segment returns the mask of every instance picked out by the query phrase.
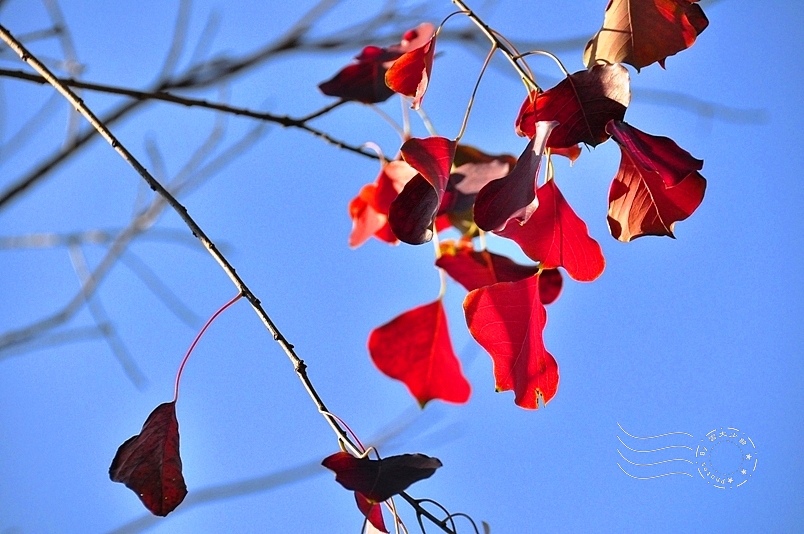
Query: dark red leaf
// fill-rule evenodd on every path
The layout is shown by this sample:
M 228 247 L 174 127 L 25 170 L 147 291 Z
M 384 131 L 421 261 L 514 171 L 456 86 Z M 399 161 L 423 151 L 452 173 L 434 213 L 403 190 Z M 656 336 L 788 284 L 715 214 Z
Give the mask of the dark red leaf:
M 599 31 L 588 43 L 584 52 L 584 62 L 588 67 L 600 63 L 628 63 L 639 69 L 658 61 L 663 68 L 666 58 L 692 46 L 697 37 L 708 25 L 708 20 L 695 0 L 610 0 L 606 9 L 603 26 Z
M 537 135 L 534 136 L 518 160 L 512 171 L 505 177 L 490 182 L 478 192 L 474 207 L 474 214 L 476 225 L 487 232 L 503 228 L 509 220 L 516 218 L 524 222 L 529 218 L 538 205 L 536 198 L 536 180 L 538 176 L 542 155 L 550 132 L 556 123 L 548 122 L 541 122 L 536 125 Z
M 548 305 L 554 302 L 560 295 L 563 285 L 563 279 L 559 269 L 544 269 L 539 276 L 539 287 L 542 304 Z
M 371 502 L 378 503 L 385 501 L 403 491 L 413 483 L 430 477 L 442 464 L 438 459 L 421 454 L 408 454 L 393 456 L 377 460 L 373 460 L 367 457 L 357 458 L 345 452 L 338 452 L 324 459 L 322 465 L 335 472 L 337 482 L 347 489 L 358 492 Z
M 668 138 L 647 134 L 623 122 L 613 122 L 608 127 L 613 139 L 620 145 L 622 154 L 620 166 L 610 189 L 608 219 L 611 235 L 621 241 L 626 242 L 645 235 L 673 236 L 674 223 L 690 216 L 702 202 L 707 182 L 699 172 L 704 162 L 695 158 Z
M 554 180 L 550 180 L 539 188 L 537 193 L 539 206 L 528 221 L 521 226 L 517 221 L 512 221 L 498 234 L 513 240 L 518 243 L 527 256 L 546 268 L 564 267 L 571 278 L 580 281 L 592 281 L 601 275 L 605 266 L 605 262 L 600 245 L 589 235 L 587 227 L 583 220 L 578 217 L 563 197 Z
M 388 533 L 388 530 L 386 529 L 383 517 L 381 504 L 371 501 L 358 492 L 354 493 L 357 505 L 359 509 L 373 527 L 378 531 L 384 533 Z
M 391 161 L 384 165 L 375 183 L 365 185 L 357 196 L 349 203 L 349 212 L 353 222 L 353 228 L 349 238 L 349 246 L 358 247 L 372 236 L 392 244 L 398 241 L 388 223 L 388 212 L 391 203 L 409 180 L 416 175 L 416 171 L 403 161 Z
M 176 508 L 188 493 L 182 473 L 182 464 L 179 453 L 179 434 L 174 402 L 167 402 L 160 405 L 151 413 L 145 422 L 140 433 L 130 438 L 120 446 L 111 464 L 109 474 L 112 481 L 123 483 L 137 494 L 149 511 L 156 515 L 165 516 Z
M 436 38 L 433 32 L 430 38 L 421 46 L 407 51 L 392 64 L 385 75 L 385 82 L 387 86 L 396 92 L 412 98 L 412 109 L 419 109 L 428 85 L 431 73 L 434 56 Z
M 405 161 L 420 173 L 410 180 L 390 205 L 388 219 L 393 232 L 401 241 L 411 244 L 422 244 L 432 239 L 434 222 L 448 183 L 456 146 L 454 141 L 441 137 L 430 137 L 422 139 L 414 138 L 404 143 L 400 150 Z
M 621 65 L 600 65 L 570 75 L 554 87 L 542 93 L 532 92 L 523 104 L 516 122 L 516 130 L 519 135 L 530 137 L 535 135 L 535 124 L 539 121 L 557 121 L 558 125 L 552 131 L 547 142 L 547 148 L 568 149 L 580 143 L 596 146 L 608 139 L 609 134 L 604 131 L 609 120 L 622 120 L 630 100 L 630 83 L 628 71 Z
M 493 361 L 496 391 L 514 390 L 515 394 L 515 403 L 522 408 L 535 409 L 539 408 L 539 399 L 546 404 L 556 395 L 559 379 L 557 362 L 544 346 L 543 333 L 547 318 L 540 294 L 539 274 L 516 282 L 503 282 L 477 289 L 469 293 L 464 301 L 464 310 L 469 331 L 474 338 L 490 355 Z
M 368 343 L 369 351 L 373 362 L 385 375 L 403 382 L 422 407 L 432 399 L 440 399 L 448 402 L 463 403 L 469 399 L 471 388 L 461 369 L 461 365 L 452 348 L 446 316 L 441 300 L 430 303 L 410 310 L 371 332 Z
M 401 42 L 386 49 L 375 46 L 368 46 L 355 58 L 355 62 L 345 67 L 332 78 L 319 85 L 320 90 L 327 95 L 365 103 L 378 103 L 386 100 L 395 93 L 385 84 L 385 77 L 387 70 L 395 60 L 411 49 L 420 47 L 428 42 L 434 31 L 433 24 L 423 23 L 416 28 L 405 33 Z
M 376 46 L 368 46 L 355 58 L 356 62 L 345 67 L 332 78 L 320 84 L 319 88 L 325 95 L 371 104 L 385 101 L 395 93 L 385 84 L 386 63 L 399 57 L 401 53 L 395 53 Z
M 441 250 L 442 254 L 436 262 L 436 266 L 442 268 L 454 279 L 469 291 L 503 281 L 517 281 L 532 276 L 538 272 L 538 267 L 518 264 L 508 257 L 485 251 L 474 251 L 470 246 L 455 246 L 450 243 L 442 243 Z

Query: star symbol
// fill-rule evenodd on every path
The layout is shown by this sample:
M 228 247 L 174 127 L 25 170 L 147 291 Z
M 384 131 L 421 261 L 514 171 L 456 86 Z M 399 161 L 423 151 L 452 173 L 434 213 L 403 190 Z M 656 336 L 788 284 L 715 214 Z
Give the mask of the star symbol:
M 745 475 L 747 474 L 747 470 L 746 469 L 742 469 L 741 472 L 741 474 Z
M 746 454 L 745 458 L 748 460 L 752 459 L 751 458 L 751 454 Z
M 733 483 L 733 481 L 734 479 L 730 477 L 727 480 L 729 484 Z

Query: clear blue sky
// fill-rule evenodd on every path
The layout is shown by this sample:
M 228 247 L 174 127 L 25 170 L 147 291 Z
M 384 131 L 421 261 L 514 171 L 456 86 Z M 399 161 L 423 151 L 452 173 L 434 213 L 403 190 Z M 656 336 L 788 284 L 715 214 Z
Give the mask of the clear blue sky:
M 379 448 L 384 455 L 418 451 L 440 458 L 445 467 L 410 491 L 489 523 L 493 532 L 804 532 L 802 353 L 802 189 L 800 36 L 804 10 L 798 2 L 702 2 L 711 24 L 691 49 L 632 75 L 633 99 L 625 119 L 646 132 L 668 136 L 705 163 L 706 198 L 694 216 L 676 226 L 677 239 L 645 238 L 624 245 L 609 237 L 605 222 L 607 191 L 620 156 L 611 142 L 584 153 L 572 168 L 559 162 L 556 177 L 569 201 L 602 245 L 608 264 L 602 277 L 591 285 L 567 281 L 560 300 L 550 307 L 545 341 L 561 367 L 559 393 L 545 409 L 530 413 L 515 406 L 511 392 L 495 394 L 490 360 L 467 334 L 461 308 L 464 290 L 450 282 L 446 299 L 453 341 L 474 391 L 468 405 L 456 406 L 433 402 L 420 412 L 402 384 L 380 375 L 366 355 L 368 331 L 407 309 L 434 300 L 439 290 L 430 247 L 390 246 L 374 241 L 350 251 L 347 202 L 377 174 L 377 163 L 336 149 L 307 134 L 271 127 L 253 147 L 181 200 L 210 236 L 219 243 L 308 365 L 311 378 L 330 407 L 369 443 L 391 425 L 396 434 Z M 196 331 L 173 315 L 128 266 L 143 262 L 198 316 L 206 318 L 236 292 L 216 264 L 198 247 L 143 236 L 105 280 L 97 297 L 148 382 L 139 390 L 128 380 L 105 340 L 96 338 L 19 353 L 0 352 L 0 534 L 133 531 L 164 532 L 358 532 L 361 519 L 351 495 L 318 463 L 338 445 L 300 386 L 290 365 L 244 301 L 223 315 L 206 334 L 186 369 L 178 411 L 188 501 L 168 518 L 152 521 L 130 489 L 108 481 L 107 468 L 119 444 L 137 432 L 153 407 L 171 398 L 175 369 Z M 137 175 L 98 140 L 43 184 L 0 212 L 0 236 L 122 227 L 145 194 Z M 129 5 L 96 1 L 61 3 L 86 80 L 140 88 L 155 79 L 171 40 L 177 2 L 147 1 Z M 697 446 L 709 431 L 732 426 L 755 441 L 758 461 L 753 477 L 740 488 L 721 490 L 707 484 L 683 461 L 691 477 L 677 475 L 638 481 L 621 472 L 618 435 L 633 449 L 649 448 L 619 431 L 618 424 L 638 437 L 681 431 L 658 444 Z M 60 309 L 78 290 L 68 249 L 0 249 L 0 331 L 18 327 Z M 254 71 L 229 88 L 193 94 L 246 107 L 302 116 L 331 102 L 315 88 L 347 62 L 357 50 L 313 56 L 290 55 Z M 210 56 L 251 51 L 296 20 L 312 3 L 196 1 L 179 67 L 187 65 L 210 15 L 218 22 L 215 37 L 202 45 Z M 215 127 L 214 113 L 154 103 L 112 129 L 150 169 L 174 176 Z M 601 24 L 606 0 L 548 1 L 470 2 L 491 25 L 515 41 L 590 37 Z M 51 95 L 51 89 L 5 79 L 0 85 L 0 188 L 4 188 L 63 142 L 69 110 L 61 101 L 27 144 L 12 153 L 6 143 Z M 513 121 L 525 91 L 500 60 L 483 81 L 464 141 L 490 152 L 520 153 L 525 143 L 513 133 Z M 454 137 L 483 55 L 446 42 L 440 48 L 425 106 L 440 134 Z M 375 141 L 390 155 L 399 147 L 396 135 L 378 115 L 357 105 L 343 107 L 315 124 L 353 143 Z M 47 26 L 47 11 L 37 2 L 9 0 L 0 7 L 0 22 L 18 35 Z M 316 27 L 322 35 L 376 10 L 375 2 L 347 2 Z M 192 505 L 208 488 L 252 480 L 255 492 Z M 739 110 L 764 110 L 758 114 L 695 112 L 680 106 L 689 97 Z M 226 123 L 220 152 L 256 124 L 232 117 Z M 546 86 L 556 83 L 558 71 L 548 59 L 531 61 Z M 428 2 L 426 21 L 438 22 L 454 9 L 448 1 Z M 112 108 L 120 99 L 85 92 L 85 101 L 98 112 Z M 54 40 L 33 41 L 31 50 L 50 59 L 63 56 Z M 582 69 L 580 49 L 554 49 L 570 71 Z M 156 223 L 158 231 L 184 228 L 169 212 Z M 96 266 L 105 248 L 85 245 L 86 262 Z M 85 308 L 70 325 L 93 326 Z M 8 53 L 1 54 L 2 68 L 22 68 Z M 398 118 L 400 105 L 392 98 L 382 109 Z M 511 246 L 493 240 L 490 247 L 513 253 Z M 466 25 L 455 17 L 448 28 Z

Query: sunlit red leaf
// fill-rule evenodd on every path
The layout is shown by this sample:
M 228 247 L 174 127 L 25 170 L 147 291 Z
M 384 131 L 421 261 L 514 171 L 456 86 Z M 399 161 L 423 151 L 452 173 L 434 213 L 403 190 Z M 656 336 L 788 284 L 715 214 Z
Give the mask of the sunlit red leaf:
M 384 165 L 375 183 L 365 185 L 357 196 L 349 203 L 349 213 L 353 223 L 353 228 L 349 238 L 349 245 L 354 248 L 359 246 L 372 236 L 389 243 L 394 243 L 398 241 L 388 223 L 388 213 L 391 203 L 409 180 L 418 173 L 404 161 L 391 161 Z
M 455 354 L 450 340 L 446 315 L 442 303 L 439 299 L 431 303 L 410 310 L 371 332 L 368 343 L 369 352 L 374 363 L 385 375 L 403 382 L 422 407 L 432 399 L 440 399 L 448 402 L 463 403 L 469 399 L 471 388 L 462 372 L 460 362 Z
M 389 222 L 394 234 L 402 241 L 411 244 L 421 244 L 432 239 L 434 222 L 449 180 L 450 172 L 456 148 L 456 142 L 439 136 L 420 139 L 416 138 L 410 139 L 404 143 L 400 150 L 405 161 L 419 173 L 410 180 L 391 204 L 388 212 Z
M 385 75 L 385 82 L 387 86 L 396 92 L 412 98 L 412 109 L 419 109 L 424 95 L 429 84 L 434 56 L 436 38 L 434 34 L 421 46 L 407 51 L 392 64 Z
M 367 457 L 357 458 L 345 452 L 338 452 L 324 459 L 322 465 L 335 472 L 337 482 L 347 489 L 358 492 L 369 501 L 376 503 L 382 502 L 398 494 L 416 482 L 430 477 L 442 464 L 438 459 L 421 454 L 406 454 L 388 457 L 378 460 L 373 460 Z
M 354 493 L 358 508 L 377 532 L 388 533 L 388 530 L 386 529 L 382 513 L 382 508 L 381 504 L 371 501 L 358 492 Z
M 668 138 L 647 134 L 623 122 L 613 122 L 608 127 L 613 139 L 620 145 L 622 154 L 620 166 L 610 189 L 608 219 L 611 235 L 621 241 L 626 242 L 645 235 L 673 236 L 674 223 L 690 216 L 702 202 L 707 182 L 699 172 L 703 165 L 703 161 L 696 159 Z
M 112 481 L 121 482 L 136 493 L 149 511 L 156 515 L 165 516 L 176 508 L 188 493 L 182 473 L 182 464 L 179 454 L 179 434 L 174 402 L 167 402 L 160 405 L 151 413 L 145 422 L 140 433 L 126 440 L 118 449 L 109 469 L 109 474 Z
M 537 193 L 539 206 L 528 221 L 521 225 L 516 221 L 512 221 L 498 234 L 513 240 L 518 243 L 527 256 L 547 268 L 564 267 L 571 278 L 580 281 L 592 281 L 601 275 L 605 266 L 605 262 L 600 245 L 589 235 L 587 225 L 574 212 L 561 193 L 554 180 L 550 180 L 539 188 Z
M 515 403 L 522 408 L 538 409 L 540 398 L 545 405 L 556 395 L 559 379 L 558 367 L 554 358 L 544 347 L 543 332 L 547 318 L 545 309 L 540 296 L 539 275 L 515 282 L 503 282 L 477 289 L 469 293 L 464 301 L 464 310 L 469 331 L 474 338 L 490 355 L 493 361 L 496 391 L 514 390 L 515 394 Z
M 550 122 L 539 122 L 536 126 L 536 133 L 518 160 L 512 171 L 505 177 L 490 182 L 478 192 L 474 207 L 474 214 L 476 225 L 487 232 L 503 228 L 508 221 L 515 218 L 526 222 L 538 205 L 535 190 L 542 156 L 548 136 L 556 123 Z
M 584 62 L 588 67 L 600 62 L 609 64 L 618 63 L 627 63 L 639 69 L 658 61 L 663 68 L 666 58 L 692 46 L 697 37 L 708 25 L 708 20 L 696 0 L 610 0 L 606 10 L 602 28 L 588 43 L 584 52 Z
M 630 100 L 630 84 L 628 72 L 622 65 L 600 65 L 570 75 L 554 87 L 542 93 L 534 91 L 525 99 L 516 122 L 517 134 L 533 138 L 536 132 L 535 126 L 538 121 L 557 121 L 558 123 L 550 134 L 547 144 L 547 148 L 568 149 L 580 143 L 596 146 L 609 138 L 604 128 L 610 119 L 622 120 Z

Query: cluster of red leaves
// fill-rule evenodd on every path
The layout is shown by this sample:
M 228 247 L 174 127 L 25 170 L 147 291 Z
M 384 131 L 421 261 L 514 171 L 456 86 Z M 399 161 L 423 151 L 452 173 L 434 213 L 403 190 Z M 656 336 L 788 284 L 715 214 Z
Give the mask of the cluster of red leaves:
M 443 137 L 413 138 L 403 143 L 397 159 L 384 163 L 376 182 L 364 186 L 349 208 L 353 223 L 350 246 L 358 246 L 372 236 L 389 243 L 421 244 L 432 240 L 435 233 L 454 226 L 463 234 L 460 240 L 443 244 L 436 265 L 469 290 L 463 306 L 469 332 L 492 357 L 497 391 L 514 390 L 516 405 L 534 410 L 555 396 L 559 377 L 556 361 L 544 346 L 542 333 L 547 320 L 544 306 L 556 300 L 563 283 L 559 268 L 576 281 L 591 282 L 601 275 L 606 264 L 599 243 L 590 236 L 586 223 L 576 214 L 551 176 L 538 185 L 542 158 L 547 154 L 579 158 L 581 144 L 593 147 L 612 138 L 622 148 L 622 161 L 610 187 L 608 220 L 611 236 L 624 242 L 645 235 L 673 235 L 673 224 L 690 216 L 702 201 L 706 182 L 699 172 L 703 164 L 669 139 L 648 134 L 622 121 L 630 101 L 630 78 L 624 62 L 639 69 L 689 47 L 708 23 L 698 5 L 687 0 L 610 0 L 602 30 L 590 41 L 584 56 L 589 69 L 572 73 L 552 88 L 528 93 L 514 122 L 516 133 L 530 139 L 518 159 L 508 155 L 492 155 Z M 471 389 L 450 342 L 446 314 L 440 299 L 403 313 L 370 333 L 368 347 L 372 360 L 383 373 L 404 383 L 421 406 L 434 399 L 458 403 L 467 401 Z M 377 69 L 372 77 L 354 77 L 342 85 L 340 96 L 368 93 L 384 77 L 386 88 L 412 99 L 413 108 L 419 106 L 432 74 L 435 35 L 414 31 L 422 38 L 387 66 L 384 76 Z M 473 239 L 482 230 L 515 241 L 534 265 L 518 265 L 509 258 L 474 248 Z

